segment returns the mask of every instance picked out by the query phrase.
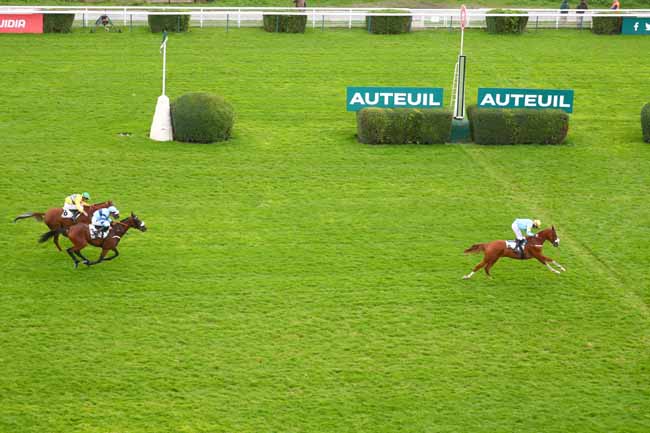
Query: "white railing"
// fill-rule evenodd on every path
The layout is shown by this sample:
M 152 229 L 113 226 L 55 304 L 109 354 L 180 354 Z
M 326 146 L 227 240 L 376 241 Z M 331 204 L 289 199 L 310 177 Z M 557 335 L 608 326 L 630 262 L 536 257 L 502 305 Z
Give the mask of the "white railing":
M 66 6 L 2 6 L 0 13 L 35 13 L 52 14 L 75 13 L 75 26 L 92 26 L 101 15 L 108 15 L 114 24 L 126 27 L 146 25 L 149 14 L 189 15 L 191 27 L 243 27 L 260 26 L 264 14 L 299 15 L 306 15 L 311 28 L 362 28 L 366 26 L 365 17 L 386 15 L 380 12 L 386 8 L 316 8 L 238 7 L 179 7 L 133 6 L 129 7 L 111 6 L 90 6 L 81 8 Z M 528 16 L 528 30 L 548 28 L 587 28 L 591 26 L 591 17 L 609 15 L 612 11 L 605 9 L 579 10 L 534 9 L 520 9 L 521 14 L 509 14 L 513 16 Z M 412 30 L 437 29 L 455 29 L 460 27 L 460 9 L 409 9 L 393 8 L 403 12 L 390 15 L 412 16 Z M 485 28 L 485 16 L 497 16 L 488 13 L 489 9 L 467 9 L 467 28 Z M 629 9 L 616 12 L 621 16 L 650 17 L 650 9 Z

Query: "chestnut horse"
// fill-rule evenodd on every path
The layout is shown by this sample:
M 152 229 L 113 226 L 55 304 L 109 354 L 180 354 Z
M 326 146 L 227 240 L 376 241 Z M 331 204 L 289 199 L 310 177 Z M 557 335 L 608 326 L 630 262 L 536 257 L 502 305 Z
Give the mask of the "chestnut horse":
M 559 241 L 554 226 L 538 232 L 535 236 L 526 237 L 527 241 L 524 252 L 523 258 L 512 249 L 507 247 L 506 241 L 500 240 L 484 243 L 474 244 L 463 252 L 468 253 L 477 253 L 483 250 L 484 254 L 482 261 L 473 268 L 471 272 L 463 277 L 463 279 L 468 279 L 472 277 L 474 273 L 484 267 L 486 274 L 490 277 L 490 270 L 495 263 L 502 257 L 506 257 L 525 260 L 535 258 L 543 264 L 547 266 L 551 271 L 558 274 L 566 270 L 565 268 L 554 260 L 542 254 L 542 247 L 545 241 L 551 242 L 554 247 L 559 247 Z M 558 267 L 559 271 L 553 268 L 551 264 Z
M 85 223 L 79 223 L 67 228 L 60 228 L 56 231 L 62 234 L 67 230 L 67 236 L 74 245 L 66 250 L 74 262 L 74 267 L 77 268 L 80 261 L 76 259 L 79 257 L 83 263 L 89 266 L 114 259 L 119 255 L 117 247 L 121 239 L 130 228 L 135 228 L 143 232 L 147 230 L 144 222 L 131 212 L 129 217 L 120 221 L 114 221 L 111 226 L 106 238 L 90 239 L 89 225 Z M 103 249 L 98 260 L 92 262 L 82 255 L 80 250 L 84 248 L 89 244 Z M 53 236 L 52 232 L 47 232 L 40 237 L 39 242 L 44 242 Z M 110 257 L 105 259 L 106 254 L 111 250 L 115 253 Z
M 77 223 L 83 223 L 90 224 L 93 213 L 97 210 L 114 205 L 112 201 L 106 201 L 106 202 L 85 206 L 84 209 L 87 215 L 79 213 L 77 219 L 67 218 L 62 218 L 63 208 L 52 208 L 45 212 L 30 212 L 22 214 L 16 217 L 13 222 L 23 219 L 29 218 L 33 218 L 39 221 L 43 221 L 51 229 L 47 238 L 54 237 L 53 241 L 58 250 L 62 251 L 59 242 L 59 235 L 66 232 L 58 232 L 58 228 L 65 228 L 73 225 Z

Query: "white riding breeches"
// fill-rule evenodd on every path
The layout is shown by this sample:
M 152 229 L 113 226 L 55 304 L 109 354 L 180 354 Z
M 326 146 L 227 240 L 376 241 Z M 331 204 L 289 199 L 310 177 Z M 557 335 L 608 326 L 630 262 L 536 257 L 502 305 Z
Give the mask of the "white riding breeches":
M 517 240 L 520 240 L 525 239 L 516 223 L 513 223 L 512 226 L 511 226 Z

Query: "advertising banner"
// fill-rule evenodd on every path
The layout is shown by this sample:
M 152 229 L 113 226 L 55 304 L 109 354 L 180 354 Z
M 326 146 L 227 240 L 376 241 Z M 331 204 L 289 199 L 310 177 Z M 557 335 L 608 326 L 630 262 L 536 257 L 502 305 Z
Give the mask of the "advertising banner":
M 443 94 L 443 88 L 388 87 L 347 87 L 347 111 L 358 111 L 364 108 L 376 107 L 377 108 L 442 108 Z
M 43 14 L 0 14 L 0 33 L 43 33 Z
M 624 17 L 623 20 L 621 33 L 629 35 L 650 35 L 650 17 Z
M 524 89 L 498 88 L 478 88 L 478 106 L 484 108 L 517 108 L 540 109 L 560 109 L 568 113 L 573 113 L 573 98 L 574 94 L 573 90 Z

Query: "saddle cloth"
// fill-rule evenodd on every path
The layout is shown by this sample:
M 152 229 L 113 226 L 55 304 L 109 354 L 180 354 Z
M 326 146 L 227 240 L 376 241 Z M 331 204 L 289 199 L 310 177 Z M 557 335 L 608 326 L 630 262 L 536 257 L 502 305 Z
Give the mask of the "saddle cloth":
M 64 218 L 69 218 L 69 219 L 73 218 L 73 213 L 69 211 L 70 210 L 64 208 L 61 217 Z
M 512 249 L 514 250 L 516 246 L 516 241 L 512 240 L 506 240 L 505 243 L 507 248 Z
M 92 240 L 105 238 L 108 234 L 108 231 L 104 232 L 100 230 L 97 230 L 93 225 L 89 225 L 89 230 L 90 236 Z

